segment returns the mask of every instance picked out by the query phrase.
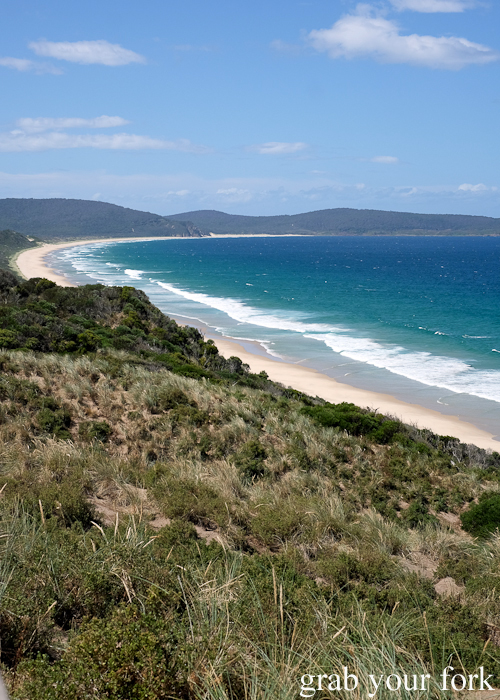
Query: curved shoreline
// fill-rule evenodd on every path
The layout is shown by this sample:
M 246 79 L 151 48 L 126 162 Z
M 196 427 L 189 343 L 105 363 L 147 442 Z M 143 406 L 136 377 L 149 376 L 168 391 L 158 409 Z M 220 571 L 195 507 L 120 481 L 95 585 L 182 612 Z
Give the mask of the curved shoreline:
M 494 439 L 494 435 L 455 416 L 446 415 L 420 405 L 404 402 L 390 395 L 357 388 L 338 381 L 316 370 L 280 361 L 267 354 L 263 356 L 249 352 L 233 338 L 213 338 L 222 356 L 226 357 L 236 355 L 249 365 L 252 372 L 265 371 L 271 379 L 310 395 L 314 395 L 334 403 L 346 401 L 364 407 L 369 407 L 382 413 L 389 414 L 400 419 L 404 422 L 423 428 L 427 428 L 440 435 L 449 435 L 459 438 L 462 442 L 474 444 L 485 449 L 500 451 L 500 443 Z M 77 286 L 48 266 L 45 261 L 47 255 L 58 249 L 100 242 L 105 242 L 158 240 L 158 238 L 125 238 L 93 239 L 56 244 L 45 244 L 37 248 L 22 251 L 11 261 L 23 277 L 44 277 L 53 281 L 62 286 L 72 287 Z M 163 237 L 164 241 L 174 237 Z

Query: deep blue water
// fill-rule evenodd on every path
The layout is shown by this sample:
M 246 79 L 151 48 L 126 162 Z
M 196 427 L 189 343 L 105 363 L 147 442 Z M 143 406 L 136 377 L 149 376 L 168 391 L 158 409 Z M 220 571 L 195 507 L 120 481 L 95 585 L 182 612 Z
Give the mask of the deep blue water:
M 457 413 L 494 431 L 500 416 L 500 238 L 480 237 L 295 237 L 271 238 L 185 239 L 128 243 L 96 244 L 59 251 L 51 263 L 79 283 L 98 280 L 106 284 L 130 284 L 144 289 L 154 303 L 171 315 L 186 317 L 228 336 L 262 341 L 270 352 L 289 361 L 300 361 L 357 386 L 386 392 L 451 413 Z

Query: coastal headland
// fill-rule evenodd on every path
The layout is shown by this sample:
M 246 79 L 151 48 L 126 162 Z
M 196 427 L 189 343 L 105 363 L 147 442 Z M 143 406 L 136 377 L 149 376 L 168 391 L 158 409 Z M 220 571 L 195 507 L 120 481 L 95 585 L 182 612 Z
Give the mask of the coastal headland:
M 220 352 L 224 357 L 239 356 L 249 367 L 252 372 L 266 372 L 270 379 L 308 394 L 322 398 L 333 403 L 348 402 L 396 417 L 406 423 L 429 429 L 438 434 L 456 437 L 465 443 L 476 445 L 484 449 L 499 450 L 500 444 L 492 434 L 455 416 L 445 415 L 417 404 L 403 402 L 390 395 L 361 389 L 339 382 L 328 376 L 312 369 L 277 360 L 270 355 L 255 354 L 246 349 L 234 339 L 212 336 Z M 20 274 L 26 278 L 37 277 L 44 277 L 53 281 L 62 286 L 75 286 L 65 277 L 50 268 L 45 258 L 56 249 L 85 245 L 94 242 L 116 242 L 120 240 L 133 241 L 134 237 L 123 238 L 82 240 L 55 244 L 45 244 L 37 248 L 21 252 L 13 262 Z

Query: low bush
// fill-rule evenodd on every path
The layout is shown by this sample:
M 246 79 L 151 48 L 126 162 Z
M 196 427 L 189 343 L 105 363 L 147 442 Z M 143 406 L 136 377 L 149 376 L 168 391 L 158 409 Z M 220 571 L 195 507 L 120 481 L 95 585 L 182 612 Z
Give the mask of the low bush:
M 500 527 L 500 494 L 496 493 L 493 495 L 489 495 L 484 498 L 477 504 L 471 507 L 461 515 L 461 519 L 462 527 L 468 532 L 475 537 L 484 538 L 488 536 Z
M 251 482 L 264 476 L 268 471 L 265 465 L 265 460 L 267 457 L 267 452 L 258 440 L 255 439 L 247 441 L 243 446 L 234 456 L 234 464 L 241 473 L 245 482 Z
M 226 503 L 216 491 L 206 484 L 187 479 L 179 479 L 170 474 L 157 481 L 153 488 L 154 494 L 161 507 L 165 517 L 183 519 L 199 525 L 214 527 L 227 525 L 231 517 Z
M 392 441 L 409 441 L 403 433 L 405 427 L 399 421 L 389 420 L 384 416 L 366 411 L 352 404 L 344 402 L 339 404 L 326 403 L 320 406 L 306 406 L 301 410 L 304 414 L 308 415 L 321 425 L 325 427 L 335 427 L 346 431 L 350 434 L 356 436 L 363 435 L 380 444 L 386 444 Z
M 134 606 L 116 609 L 108 621 L 92 620 L 82 627 L 79 635 L 70 644 L 63 659 L 51 665 L 46 657 L 25 663 L 18 671 L 22 674 L 30 674 L 31 680 L 22 688 L 31 700 L 74 700 L 78 698 L 105 698 L 112 700 L 165 700 L 171 698 L 187 698 L 187 680 L 184 674 L 178 672 L 177 664 L 182 656 L 182 648 L 178 648 L 175 630 L 169 620 L 143 613 Z
M 83 439 L 90 442 L 94 441 L 105 442 L 108 440 L 112 432 L 111 426 L 105 421 L 84 421 L 79 426 L 79 436 Z
M 95 518 L 95 514 L 87 496 L 87 484 L 80 470 L 73 470 L 61 475 L 53 474 L 51 480 L 45 482 L 39 481 L 30 474 L 19 478 L 6 481 L 4 506 L 17 501 L 22 503 L 25 511 L 30 514 L 38 521 L 42 519 L 49 520 L 54 518 L 64 526 L 70 526 L 75 523 L 79 523 L 85 529 L 91 526 L 91 521 Z
M 67 408 L 55 409 L 44 406 L 37 414 L 37 422 L 41 430 L 51 434 L 60 439 L 70 439 L 71 435 L 68 429 L 71 425 L 72 421 L 71 414 Z

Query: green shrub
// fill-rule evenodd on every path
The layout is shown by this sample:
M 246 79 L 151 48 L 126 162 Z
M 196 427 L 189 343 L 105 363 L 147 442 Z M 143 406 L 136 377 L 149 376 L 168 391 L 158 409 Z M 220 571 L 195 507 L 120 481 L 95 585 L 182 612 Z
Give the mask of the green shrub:
M 83 352 L 93 352 L 103 344 L 100 337 L 90 330 L 86 330 L 78 335 L 77 339 L 79 344 L 79 349 Z
M 38 404 L 37 400 L 40 394 L 40 389 L 37 384 L 26 380 L 15 377 L 7 376 L 2 376 L 0 379 L 0 399 L 4 400 L 8 399 L 15 402 L 19 402 L 21 405 L 32 404 L 43 408 L 43 404 Z M 56 407 L 60 406 L 56 401 Z
M 500 527 L 500 493 L 484 497 L 478 504 L 473 506 L 461 515 L 461 519 L 462 527 L 473 536 L 482 538 L 486 537 Z
M 411 528 L 424 525 L 428 523 L 438 524 L 438 520 L 429 513 L 429 506 L 427 498 L 425 496 L 419 495 L 413 499 L 408 509 L 402 511 L 402 520 Z
M 0 348 L 15 348 L 17 345 L 17 334 L 10 330 L 4 329 L 0 329 Z
M 377 551 L 365 549 L 359 557 L 345 551 L 333 556 L 322 555 L 319 559 L 316 566 L 318 571 L 330 582 L 339 588 L 348 587 L 360 582 L 372 585 L 381 586 L 393 578 L 396 572 L 396 567 L 389 557 Z
M 36 700 L 74 700 L 78 698 L 106 698 L 110 700 L 163 700 L 187 697 L 187 680 L 181 668 L 176 668 L 177 657 L 181 654 L 171 622 L 151 615 L 144 615 L 133 606 L 126 608 L 117 608 L 109 620 L 93 620 L 86 624 L 70 645 L 62 660 L 51 665 L 46 657 L 25 664 L 21 670 L 30 675 L 32 679 L 23 686 L 24 696 Z
M 75 471 L 70 473 L 54 474 L 48 483 L 42 483 L 34 480 L 32 475 L 7 481 L 5 493 L 9 503 L 19 501 L 26 512 L 39 521 L 42 517 L 47 520 L 55 518 L 64 526 L 70 526 L 74 523 L 80 523 L 84 528 L 88 528 L 95 516 L 93 509 L 87 498 L 85 481 L 80 471 Z
M 57 286 L 54 282 L 45 278 L 41 278 L 36 284 L 35 289 L 35 293 L 40 296 L 45 290 L 52 289 Z
M 268 546 L 274 548 L 282 546 L 284 542 L 299 534 L 305 528 L 308 523 L 309 519 L 304 513 L 306 509 L 304 506 L 304 501 L 300 499 L 283 501 L 278 505 L 271 503 L 264 503 L 258 508 L 256 517 L 251 520 L 250 524 L 253 533 Z
M 161 387 L 155 395 L 155 403 L 157 408 L 163 411 L 167 411 L 181 405 L 192 405 L 192 401 L 188 397 L 182 390 L 174 387 Z
M 401 431 L 404 429 L 402 424 L 398 421 L 389 420 L 383 416 L 363 410 L 353 404 L 344 402 L 339 404 L 326 403 L 321 406 L 305 406 L 301 412 L 308 415 L 321 425 L 325 427 L 336 427 L 356 436 L 361 435 L 369 437 L 380 444 L 387 444 L 397 437 L 397 441 L 409 441 Z
M 205 411 L 200 410 L 190 405 L 180 405 L 173 409 L 170 415 L 173 424 L 178 423 L 186 423 L 199 427 L 209 421 L 209 414 Z
M 36 418 L 39 426 L 42 431 L 49 433 L 60 439 L 70 439 L 71 435 L 68 429 L 70 426 L 72 421 L 71 414 L 68 409 L 64 408 L 56 409 L 48 407 L 43 407 L 37 414 Z M 54 402 L 56 406 L 58 404 Z
M 241 473 L 245 481 L 250 482 L 263 476 L 268 472 L 264 463 L 268 453 L 257 439 L 252 439 L 245 443 L 241 449 L 234 455 L 234 464 Z
M 179 479 L 170 475 L 157 482 L 153 488 L 155 497 L 163 507 L 163 512 L 166 517 L 183 519 L 194 523 L 210 527 L 227 525 L 230 519 L 227 504 L 214 489 L 204 483 L 187 479 Z
M 79 436 L 85 440 L 90 441 L 95 441 L 106 442 L 113 431 L 111 427 L 106 421 L 83 421 L 79 427 Z
M 46 518 L 55 517 L 62 521 L 67 527 L 75 523 L 79 523 L 86 529 L 91 526 L 91 522 L 95 516 L 93 509 L 86 496 L 85 491 L 81 482 L 74 474 L 66 478 L 59 483 L 52 482 L 41 487 L 38 495 Z M 33 509 L 36 514 L 38 504 L 33 504 Z

